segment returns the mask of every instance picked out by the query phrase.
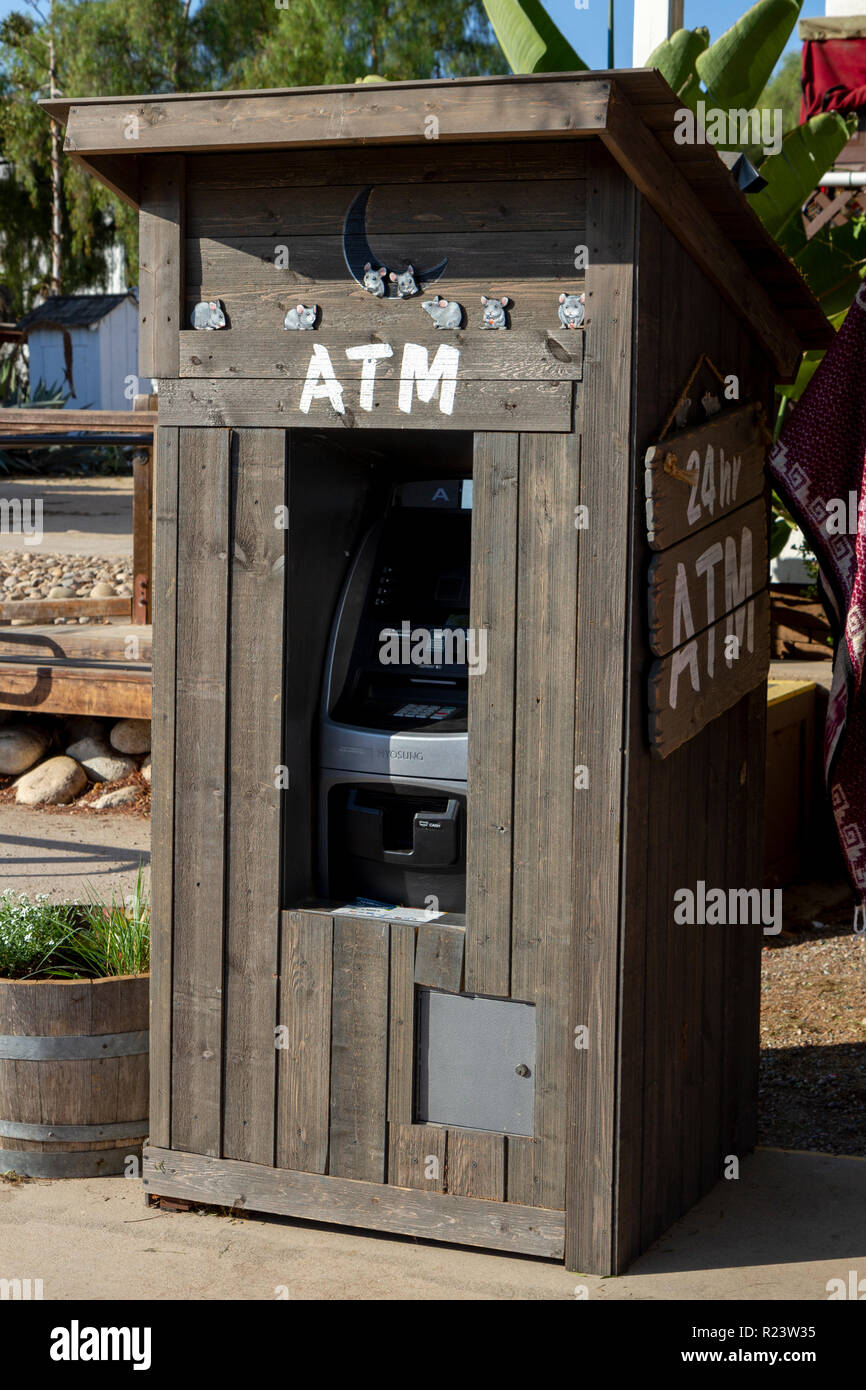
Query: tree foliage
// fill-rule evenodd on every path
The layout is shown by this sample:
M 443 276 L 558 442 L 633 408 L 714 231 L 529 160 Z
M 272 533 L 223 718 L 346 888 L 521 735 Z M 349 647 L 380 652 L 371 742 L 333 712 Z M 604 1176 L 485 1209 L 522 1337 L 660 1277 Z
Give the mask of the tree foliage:
M 480 0 L 254 0 L 205 0 L 196 8 L 182 0 L 55 0 L 51 17 L 24 12 L 23 8 L 0 23 L 0 264 L 0 281 L 7 285 L 16 315 L 26 310 L 45 289 L 50 229 L 50 132 L 48 119 L 36 102 L 48 89 L 47 40 L 51 26 L 55 39 L 59 88 L 65 98 L 353 82 L 372 73 L 393 80 L 504 72 L 508 67 L 491 31 Z M 129 283 L 137 279 L 137 231 L 135 213 L 65 157 L 63 161 L 63 285 L 65 292 L 106 283 L 106 251 L 118 242 L 126 254 Z

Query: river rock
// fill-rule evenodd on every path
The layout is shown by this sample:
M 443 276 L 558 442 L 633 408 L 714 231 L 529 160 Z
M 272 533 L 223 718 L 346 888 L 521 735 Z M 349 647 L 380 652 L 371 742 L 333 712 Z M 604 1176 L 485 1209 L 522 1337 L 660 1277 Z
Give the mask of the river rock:
M 0 729 L 0 774 L 13 775 L 25 772 L 32 767 L 44 754 L 49 744 L 49 736 L 40 729 L 21 726 L 7 725 Z
M 93 782 L 114 781 L 125 777 L 136 769 L 136 763 L 132 758 L 119 755 L 103 739 L 90 737 L 77 740 L 66 749 L 67 755 L 79 762 L 84 769 L 89 780 Z
M 101 580 L 93 585 L 90 591 L 91 598 L 114 597 L 114 589 L 112 585 L 104 580 Z
M 149 753 L 142 763 L 139 770 L 142 776 L 149 784 L 151 781 L 151 757 Z
M 91 803 L 93 809 L 103 809 L 128 804 L 136 800 L 140 793 L 140 788 L 131 786 L 121 787 L 102 794 Z
M 48 599 L 70 599 L 75 597 L 75 591 L 66 585 L 55 585 L 49 590 Z
M 87 778 L 81 766 L 72 758 L 60 755 L 48 759 L 24 774 L 16 784 L 16 802 L 25 805 L 35 805 L 41 802 L 52 804 L 65 804 L 73 800 L 87 785 Z
M 104 744 L 107 725 L 103 720 L 95 716 L 85 715 L 69 715 L 64 718 L 65 729 L 70 742 L 86 739 L 97 739 Z
M 151 721 L 144 719 L 124 718 L 115 723 L 110 731 L 109 740 L 113 748 L 122 753 L 130 755 L 139 755 L 149 753 L 151 746 Z

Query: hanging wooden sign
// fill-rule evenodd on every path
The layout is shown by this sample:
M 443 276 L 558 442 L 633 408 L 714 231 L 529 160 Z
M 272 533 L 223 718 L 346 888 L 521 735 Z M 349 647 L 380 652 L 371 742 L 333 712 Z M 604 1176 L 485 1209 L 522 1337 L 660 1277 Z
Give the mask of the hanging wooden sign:
M 710 722 L 735 705 L 747 693 L 766 679 L 770 661 L 769 590 L 764 590 L 653 664 L 649 678 L 649 731 L 654 753 L 662 759 L 693 737 Z
M 764 485 L 764 457 L 768 438 L 761 407 L 752 403 L 724 412 L 695 427 L 677 432 L 647 450 L 645 478 L 648 541 L 653 549 L 662 550 L 707 527 L 760 494 Z
M 768 566 L 767 511 L 763 498 L 759 498 L 695 535 L 654 556 L 649 568 L 648 610 L 650 645 L 655 655 L 664 656 L 679 646 L 688 638 L 708 627 L 766 586 Z

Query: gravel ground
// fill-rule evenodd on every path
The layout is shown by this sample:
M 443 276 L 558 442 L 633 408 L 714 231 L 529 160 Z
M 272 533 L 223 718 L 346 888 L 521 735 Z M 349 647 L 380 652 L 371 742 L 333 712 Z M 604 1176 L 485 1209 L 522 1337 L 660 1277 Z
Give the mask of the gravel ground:
M 0 598 L 8 600 L 85 597 L 132 596 L 132 563 L 130 558 L 121 555 L 109 556 L 47 554 L 14 552 L 0 553 Z M 66 622 L 93 622 L 93 618 L 67 619 L 54 619 L 59 624 Z M 12 625 L 33 625 L 30 619 L 12 619 Z
M 764 946 L 762 966 L 760 1144 L 844 1155 L 866 1156 L 866 932 L 854 933 L 854 896 L 837 892 L 825 895 L 825 907 L 813 893 L 800 897 L 795 888 L 785 893 L 785 930 Z

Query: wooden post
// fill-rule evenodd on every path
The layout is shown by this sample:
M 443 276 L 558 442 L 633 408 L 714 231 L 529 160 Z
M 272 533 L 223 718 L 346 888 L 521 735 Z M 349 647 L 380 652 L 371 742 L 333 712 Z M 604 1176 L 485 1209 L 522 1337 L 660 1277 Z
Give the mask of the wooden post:
M 152 448 L 145 448 L 136 453 L 133 459 L 133 580 L 132 621 L 139 625 L 151 622 L 151 556 L 152 552 L 151 535 L 152 524 L 151 511 L 151 500 Z

